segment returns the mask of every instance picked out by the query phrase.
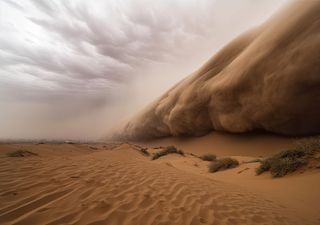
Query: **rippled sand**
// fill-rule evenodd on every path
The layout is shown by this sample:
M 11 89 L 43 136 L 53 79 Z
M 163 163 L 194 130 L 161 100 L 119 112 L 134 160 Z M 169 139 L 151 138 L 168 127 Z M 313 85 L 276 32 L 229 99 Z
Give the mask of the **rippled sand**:
M 277 224 L 281 225 L 306 224 L 316 224 L 320 221 L 318 217 L 301 212 L 294 206 L 261 188 L 257 185 L 253 188 L 243 185 L 254 180 L 264 186 L 277 182 L 267 175 L 260 177 L 255 177 L 253 171 L 255 165 L 251 164 L 243 172 L 238 173 L 249 165 L 242 165 L 238 168 L 214 174 L 209 174 L 206 169 L 207 163 L 188 154 L 184 157 L 176 155 L 170 155 L 154 161 L 140 153 L 134 145 L 124 144 L 40 144 L 0 144 L 0 224 L 29 224 L 36 225 L 71 224 L 140 225 L 163 224 L 185 225 L 190 224 L 228 224 L 232 225 L 241 224 Z M 4 153 L 20 148 L 29 149 L 40 155 L 20 158 L 8 157 Z M 282 178 L 288 185 L 278 186 L 278 191 L 291 197 L 292 192 L 286 190 L 296 183 L 306 183 L 293 179 L 303 175 L 295 175 L 288 179 Z M 310 174 L 319 181 L 320 172 Z M 305 205 L 301 202 L 301 207 L 313 207 Z M 149 148 L 150 152 L 157 150 Z M 305 189 L 300 192 L 308 191 L 313 191 Z

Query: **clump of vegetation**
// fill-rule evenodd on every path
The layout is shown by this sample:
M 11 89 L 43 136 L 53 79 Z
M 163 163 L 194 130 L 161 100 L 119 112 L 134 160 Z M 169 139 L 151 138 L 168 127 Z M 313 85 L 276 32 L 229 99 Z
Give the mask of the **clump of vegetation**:
M 311 155 L 312 155 L 317 152 L 320 152 L 320 136 L 315 136 L 313 137 L 308 138 L 296 139 L 294 142 L 294 149 L 298 149 L 304 151 L 306 154 Z
M 39 154 L 30 151 L 21 149 L 22 150 L 18 150 L 11 152 L 7 153 L 7 156 L 10 157 L 23 157 L 32 156 L 36 156 Z
M 201 159 L 205 161 L 212 161 L 216 160 L 216 155 L 212 154 L 203 154 L 205 155 L 200 156 L 200 160 Z
M 237 167 L 239 164 L 239 162 L 235 159 L 231 158 L 227 157 L 229 158 L 224 158 L 213 161 L 209 164 L 209 172 L 211 172 L 211 173 L 219 171 Z
M 274 156 L 270 157 L 265 160 L 262 161 L 260 167 L 257 168 L 256 172 L 257 176 L 266 171 L 270 171 L 272 176 L 275 177 L 282 177 L 289 173 L 296 171 L 299 168 L 307 164 L 308 160 L 307 159 L 307 155 L 305 151 L 296 149 L 291 149 L 293 150 L 286 150 L 276 154 Z
M 276 154 L 262 161 L 260 166 L 256 170 L 256 174 L 259 175 L 266 171 L 270 171 L 273 177 L 282 177 L 297 170 L 298 169 L 308 164 L 309 160 L 311 159 L 314 154 L 320 151 L 320 137 L 313 137 L 309 138 L 300 139 L 296 140 L 292 149 L 286 150 Z
M 169 146 L 167 147 L 162 150 L 157 152 L 152 156 L 152 160 L 155 160 L 166 155 L 171 154 L 179 154 L 183 156 L 184 156 L 184 152 L 182 150 L 178 150 L 175 146 Z

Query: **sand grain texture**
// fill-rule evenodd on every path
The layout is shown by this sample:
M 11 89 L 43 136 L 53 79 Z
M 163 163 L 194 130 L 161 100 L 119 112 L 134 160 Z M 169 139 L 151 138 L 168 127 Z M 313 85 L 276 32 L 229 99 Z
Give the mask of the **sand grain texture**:
M 279 202 L 268 199 L 258 193 L 236 185 L 212 179 L 182 170 L 164 163 L 152 161 L 128 145 L 124 144 L 112 150 L 98 146 L 96 150 L 80 145 L 48 145 L 34 146 L 33 151 L 37 152 L 39 156 L 19 158 L 9 158 L 4 155 L 4 149 L 18 147 L 10 145 L 1 145 L 0 170 L 0 224 L 6 225 L 11 224 L 31 224 L 35 225 L 72 224 L 140 225 L 163 224 L 185 225 L 190 224 L 244 224 L 248 225 L 253 224 L 301 224 L 307 220 Z

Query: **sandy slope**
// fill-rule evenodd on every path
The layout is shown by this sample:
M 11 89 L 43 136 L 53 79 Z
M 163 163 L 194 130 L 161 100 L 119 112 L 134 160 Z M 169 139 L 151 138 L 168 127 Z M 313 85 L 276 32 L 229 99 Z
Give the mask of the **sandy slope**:
M 88 145 L 6 145 L 0 144 L 0 224 L 97 224 L 116 225 L 125 224 L 129 225 L 164 224 L 184 225 L 189 224 L 291 224 L 316 224 L 318 217 L 309 217 L 272 195 L 267 195 L 257 189 L 250 189 L 236 182 L 230 182 L 226 179 L 212 176 L 204 171 L 205 165 L 199 162 L 200 166 L 189 165 L 195 158 L 171 156 L 153 162 L 125 143 L 115 148 L 108 145 L 95 145 L 93 149 Z M 22 146 L 37 152 L 39 156 L 20 158 L 8 158 L 3 154 L 9 150 L 18 148 Z M 271 179 L 267 176 L 264 183 L 272 183 Z M 286 186 L 281 188 L 285 190 Z
M 209 163 L 193 157 L 192 156 L 180 157 L 171 155 L 160 159 L 157 163 L 162 163 L 192 174 L 199 175 L 215 181 L 219 180 L 225 183 L 232 184 L 238 186 L 254 193 L 257 193 L 265 199 L 272 200 L 295 212 L 295 217 L 304 218 L 304 222 L 300 224 L 320 224 L 320 210 L 318 206 L 320 197 L 319 186 L 320 188 L 320 169 L 303 171 L 303 170 L 279 179 L 273 179 L 268 173 L 258 176 L 255 175 L 255 170 L 259 165 L 259 163 L 246 163 L 256 157 L 246 157 L 232 156 L 240 162 L 240 166 L 236 168 L 218 172 L 213 174 L 209 173 L 207 167 Z
M 213 153 L 222 156 L 249 156 L 256 157 L 261 156 L 265 157 L 273 154 L 289 147 L 292 145 L 293 139 L 291 138 L 276 135 L 256 133 L 257 134 L 233 134 L 222 132 L 212 132 L 207 135 L 199 137 L 172 137 L 156 139 L 140 142 L 141 144 L 152 147 L 153 146 L 163 146 L 174 145 L 189 152 L 200 155 L 207 153 Z
M 213 130 L 241 133 L 256 130 L 263 130 L 275 133 L 289 135 L 305 135 L 316 134 L 320 132 L 320 87 L 320 13 L 320 0 L 300 1 L 289 1 L 293 5 L 281 10 L 260 26 L 237 37 L 218 52 L 199 69 L 166 92 L 119 129 L 114 136 L 125 139 L 141 139 L 157 137 L 189 135 L 197 136 L 209 133 Z

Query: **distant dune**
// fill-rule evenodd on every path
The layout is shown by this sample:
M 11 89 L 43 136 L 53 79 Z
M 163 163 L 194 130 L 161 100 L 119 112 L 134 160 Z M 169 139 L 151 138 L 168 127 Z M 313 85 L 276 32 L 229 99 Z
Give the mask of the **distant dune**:
M 202 135 L 214 130 L 219 130 L 237 133 L 258 130 L 263 130 L 286 135 L 308 135 L 320 132 L 320 17 L 320 1 L 295 1 L 295 3 L 278 12 L 262 25 L 239 36 L 223 48 L 199 69 L 176 85 L 119 129 L 116 136 L 128 139 L 137 139 L 168 136 L 191 135 Z

